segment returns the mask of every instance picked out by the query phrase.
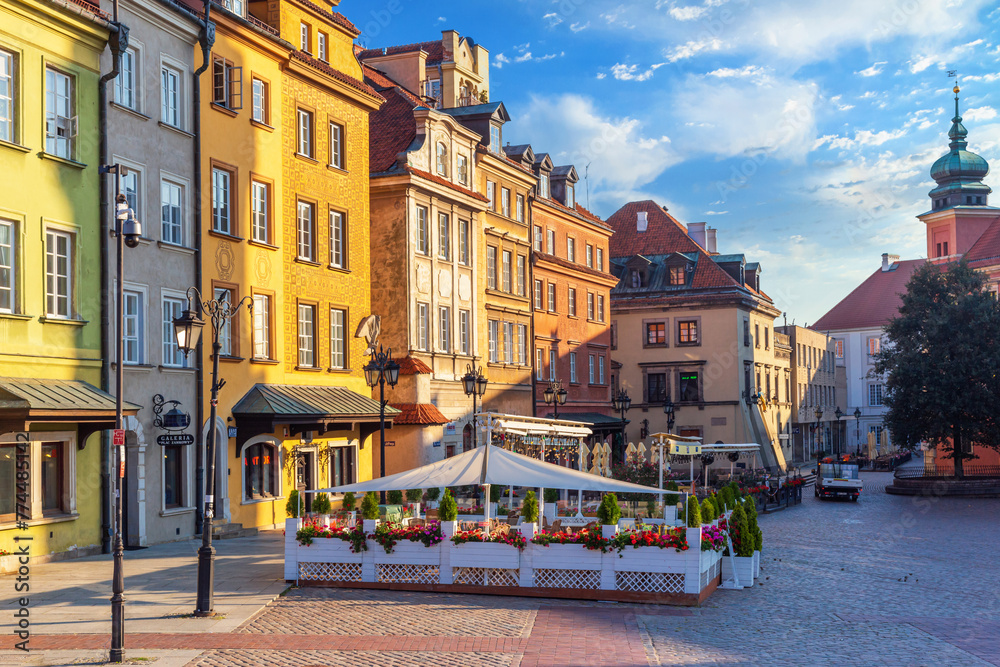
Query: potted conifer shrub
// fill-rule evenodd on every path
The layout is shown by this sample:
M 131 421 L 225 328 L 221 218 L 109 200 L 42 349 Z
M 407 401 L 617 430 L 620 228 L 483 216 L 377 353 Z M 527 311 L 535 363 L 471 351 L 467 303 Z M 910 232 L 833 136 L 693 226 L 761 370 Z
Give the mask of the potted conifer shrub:
M 490 501 L 489 512 L 491 517 L 495 519 L 498 515 L 498 505 L 503 493 L 503 487 L 494 484 L 490 486 L 489 503 Z
M 674 525 L 678 517 L 677 504 L 680 500 L 680 496 L 676 491 L 680 489 L 675 481 L 669 481 L 666 486 L 666 490 L 675 492 L 676 493 L 666 493 L 663 497 L 663 517 L 666 525 Z
M 438 508 L 438 515 L 443 535 L 447 538 L 451 537 L 455 534 L 457 527 L 457 504 L 449 489 L 446 489 Z
M 728 549 L 723 559 L 723 579 L 732 577 L 734 568 L 741 587 L 749 587 L 753 585 L 753 560 L 754 540 L 749 531 L 747 516 L 742 503 L 737 504 L 730 517 L 729 524 L 730 536 L 734 552 L 730 560 Z
M 422 489 L 408 489 L 405 494 L 407 502 L 411 505 L 413 516 L 418 519 L 420 515 L 420 504 L 423 494 Z
M 349 522 L 352 525 L 356 524 L 357 515 L 356 508 L 356 502 L 355 493 L 348 491 L 343 496 L 341 501 L 342 505 L 342 511 L 348 512 Z
M 685 521 L 687 527 L 686 534 L 686 538 L 689 545 L 701 545 L 701 526 L 702 522 L 700 505 L 696 496 L 690 495 L 687 502 Z
M 538 503 L 534 491 L 528 491 L 525 495 L 521 508 L 521 521 L 519 528 L 523 536 L 527 539 L 531 539 L 535 534 L 537 529 L 538 511 Z
M 554 521 L 558 513 L 559 490 L 547 488 L 543 492 L 543 498 L 544 502 L 543 507 L 543 514 L 548 521 L 550 522 Z
M 440 487 L 431 487 L 426 490 L 427 504 L 428 509 L 438 509 L 438 498 L 440 497 L 441 491 Z
M 375 532 L 378 523 L 379 515 L 379 503 L 377 495 L 372 490 L 365 494 L 361 506 L 361 510 L 363 521 L 363 529 L 367 535 Z
M 614 493 L 609 493 L 604 495 L 597 511 L 597 518 L 601 525 L 602 537 L 609 539 L 614 537 L 618 532 L 618 523 L 621 517 L 621 509 Z
M 755 503 L 753 497 L 748 497 L 746 502 L 743 504 L 747 519 L 748 529 L 748 539 L 753 540 L 753 575 L 754 579 L 759 578 L 760 566 L 760 554 L 762 543 L 762 532 L 758 524 L 758 515 Z
M 328 526 L 330 522 L 331 503 L 327 494 L 322 492 L 317 494 L 312 503 L 312 509 L 313 513 L 319 516 L 320 525 Z

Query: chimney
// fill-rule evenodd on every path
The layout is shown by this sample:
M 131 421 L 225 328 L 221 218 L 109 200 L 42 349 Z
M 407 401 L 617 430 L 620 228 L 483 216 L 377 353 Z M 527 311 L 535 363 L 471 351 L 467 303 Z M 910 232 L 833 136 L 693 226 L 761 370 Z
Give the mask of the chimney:
M 647 212 L 643 211 L 639 211 L 637 214 L 637 232 L 645 232 L 648 227 Z
M 706 240 L 707 244 L 706 251 L 710 254 L 717 254 L 717 236 L 716 238 L 717 230 L 714 228 L 706 228 Z
M 882 253 L 882 272 L 887 272 L 892 270 L 893 266 L 900 261 L 900 257 L 901 256 L 887 253 Z
M 707 250 L 706 241 L 706 229 L 707 223 L 703 222 L 693 222 L 688 224 L 688 236 L 701 247 Z

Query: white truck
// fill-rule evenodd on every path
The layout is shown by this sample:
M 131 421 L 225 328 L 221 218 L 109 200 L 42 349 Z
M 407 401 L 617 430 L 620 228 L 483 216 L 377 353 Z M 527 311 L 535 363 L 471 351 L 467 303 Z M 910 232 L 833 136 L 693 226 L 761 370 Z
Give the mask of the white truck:
M 822 463 L 817 474 L 815 485 L 815 496 L 821 499 L 833 497 L 850 497 L 852 501 L 857 501 L 862 489 L 862 482 L 859 475 L 858 465 L 846 463 Z

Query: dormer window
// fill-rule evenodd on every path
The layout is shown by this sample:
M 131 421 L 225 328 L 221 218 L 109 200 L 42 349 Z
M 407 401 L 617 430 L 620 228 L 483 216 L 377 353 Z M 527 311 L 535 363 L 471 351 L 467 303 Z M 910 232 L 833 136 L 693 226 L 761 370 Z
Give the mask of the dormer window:
M 445 177 L 448 177 L 448 150 L 444 142 L 438 142 L 437 149 L 436 167 L 438 175 Z
M 635 288 L 639 288 L 644 286 L 644 275 L 641 271 L 635 270 L 631 270 L 631 287 Z
M 682 286 L 685 282 L 685 267 L 681 266 L 676 267 L 671 267 L 669 271 L 669 284 L 672 286 Z
M 424 96 L 433 100 L 433 104 L 434 108 L 440 108 L 441 90 L 440 79 L 432 79 L 425 82 L 424 89 Z
M 499 125 L 491 124 L 490 129 L 490 143 L 489 150 L 495 153 L 500 153 L 502 148 L 501 137 L 501 129 Z
M 570 208 L 575 208 L 574 186 L 568 182 L 566 185 L 566 206 Z
M 549 186 L 549 178 L 548 174 L 544 172 L 540 172 L 539 177 L 539 197 L 547 199 L 550 197 Z
M 457 174 L 459 182 L 464 185 L 468 185 L 468 159 L 465 155 L 459 154 L 457 157 Z

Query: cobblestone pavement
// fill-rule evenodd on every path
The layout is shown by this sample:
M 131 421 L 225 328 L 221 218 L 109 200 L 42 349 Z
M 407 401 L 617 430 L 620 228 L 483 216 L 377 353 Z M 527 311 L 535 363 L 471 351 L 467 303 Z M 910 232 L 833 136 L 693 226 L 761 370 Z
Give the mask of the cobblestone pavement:
M 347 665 L 509 667 L 631 667 L 645 665 L 1000 665 L 1000 533 L 995 526 L 1000 500 L 918 499 L 886 495 L 882 490 L 892 477 L 886 473 L 864 473 L 865 489 L 859 502 L 817 501 L 808 488 L 802 505 L 759 517 L 765 538 L 761 578 L 755 587 L 738 591 L 718 590 L 698 609 L 561 600 L 336 589 L 292 589 L 234 632 L 130 635 L 131 655 L 161 655 L 161 666 L 281 665 L 315 667 Z M 99 649 L 107 647 L 106 634 L 33 637 L 33 645 L 40 649 Z M 69 661 L 31 664 L 73 664 Z

